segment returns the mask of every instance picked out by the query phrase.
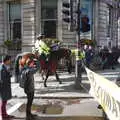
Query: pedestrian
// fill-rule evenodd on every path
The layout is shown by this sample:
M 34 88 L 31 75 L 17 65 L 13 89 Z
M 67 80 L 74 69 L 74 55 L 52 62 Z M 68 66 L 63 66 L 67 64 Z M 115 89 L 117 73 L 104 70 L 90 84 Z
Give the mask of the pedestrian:
M 85 54 L 86 65 L 89 69 L 91 62 L 92 64 L 92 62 L 94 55 L 94 51 L 92 47 L 93 46 L 90 46 L 86 49 Z
M 11 61 L 11 56 L 7 55 L 5 56 L 4 57 L 2 63 L 0 66 L 0 114 L 3 119 L 6 118 L 7 120 L 14 117 L 15 116 L 8 115 L 6 110 L 7 102 L 8 100 L 12 98 L 11 85 L 11 78 L 12 76 L 10 67 Z
M 24 92 L 26 93 L 27 97 L 26 113 L 26 120 L 31 120 L 37 115 L 35 115 L 31 113 L 31 109 L 34 97 L 34 89 L 35 91 L 34 86 L 34 75 L 37 71 L 39 68 L 39 62 L 36 60 L 32 58 L 27 58 L 26 62 L 24 63 L 25 60 L 22 58 L 21 57 L 20 64 L 21 80 L 19 80 L 24 82 L 20 82 L 20 85 L 23 89 L 24 87 Z
M 82 75 L 81 74 L 84 70 L 84 64 L 85 54 L 83 50 L 76 49 L 72 49 L 71 51 L 72 55 L 76 56 L 75 57 L 75 59 L 77 63 L 76 65 L 78 65 L 74 67 L 79 67 L 77 69 L 75 68 L 77 71 L 79 76 L 78 76 L 81 84 L 82 80 Z M 76 87 L 77 89 L 77 86 Z
M 100 56 L 102 60 L 102 65 L 101 66 L 103 70 L 109 67 L 108 64 L 108 57 L 110 54 L 109 55 L 109 50 L 107 46 L 103 46 L 103 47 L 100 52 Z

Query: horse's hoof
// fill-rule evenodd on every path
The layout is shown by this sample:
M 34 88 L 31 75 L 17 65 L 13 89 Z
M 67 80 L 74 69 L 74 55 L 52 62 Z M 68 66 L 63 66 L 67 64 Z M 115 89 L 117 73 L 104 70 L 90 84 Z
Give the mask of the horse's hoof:
M 60 84 L 62 84 L 61 80 L 59 83 Z
M 44 83 L 44 87 L 47 87 L 46 83 L 45 85 Z

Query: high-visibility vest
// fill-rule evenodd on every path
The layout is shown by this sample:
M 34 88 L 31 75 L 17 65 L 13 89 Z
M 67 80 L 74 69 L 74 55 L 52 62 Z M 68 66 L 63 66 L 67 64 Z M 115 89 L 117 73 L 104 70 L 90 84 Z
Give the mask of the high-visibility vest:
M 42 53 L 46 54 L 46 55 L 50 53 L 50 49 L 45 42 L 41 40 L 37 40 L 35 44 L 35 49 L 41 54 Z
M 85 53 L 80 51 L 81 50 L 75 49 L 71 50 L 72 54 L 75 55 L 76 59 L 77 60 L 81 60 L 85 58 Z

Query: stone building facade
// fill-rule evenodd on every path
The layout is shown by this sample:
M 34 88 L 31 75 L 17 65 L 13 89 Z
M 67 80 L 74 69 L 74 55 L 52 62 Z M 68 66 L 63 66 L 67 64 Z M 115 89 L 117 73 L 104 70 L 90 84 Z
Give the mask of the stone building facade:
M 98 19 L 94 21 L 98 22 L 97 23 L 97 26 L 95 27 L 96 35 L 97 35 L 96 38 L 98 45 L 102 45 L 100 46 L 104 45 L 110 47 L 114 46 L 118 46 L 118 41 L 119 43 L 118 38 L 118 15 L 117 17 L 118 13 L 118 7 L 114 0 L 102 1 L 102 0 L 98 2 L 96 8 L 99 8 L 94 11 L 97 11 L 97 13 L 95 17 L 96 18 Z
M 16 53 L 22 51 L 31 51 L 33 46 L 36 39 L 37 34 L 41 33 L 41 32 L 45 34 L 48 37 L 53 37 L 59 39 L 62 43 L 64 45 L 67 47 L 74 47 L 77 43 L 77 36 L 75 31 L 71 33 L 68 29 L 68 24 L 64 22 L 63 23 L 62 16 L 63 18 L 62 11 L 63 7 L 62 6 L 62 0 L 0 0 L 0 46 L 1 52 L 5 51 L 3 46 L 2 46 L 5 40 L 10 40 L 14 41 L 15 44 L 20 42 L 21 40 L 21 49 L 18 50 L 17 48 L 14 49 L 14 53 Z M 89 7 L 90 13 L 88 13 L 90 18 L 90 31 L 86 33 L 81 33 L 80 39 L 81 38 L 88 39 L 92 40 L 96 42 L 96 46 L 117 46 L 119 45 L 118 34 L 118 20 L 116 3 L 112 0 L 105 0 L 107 1 L 99 0 L 81 0 L 81 6 L 85 11 L 85 6 L 88 5 Z M 74 0 L 72 1 L 76 2 L 78 1 Z M 73 7 L 76 7 L 76 3 L 75 6 Z M 88 4 L 90 3 L 91 5 Z

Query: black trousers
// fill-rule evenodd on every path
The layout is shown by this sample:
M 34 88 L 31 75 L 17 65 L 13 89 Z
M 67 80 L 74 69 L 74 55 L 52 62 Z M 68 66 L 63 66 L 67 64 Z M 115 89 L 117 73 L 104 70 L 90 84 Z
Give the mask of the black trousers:
M 27 100 L 26 111 L 26 115 L 27 117 L 31 115 L 31 109 L 34 97 L 34 92 L 29 92 L 31 93 L 26 93 L 27 95 Z

